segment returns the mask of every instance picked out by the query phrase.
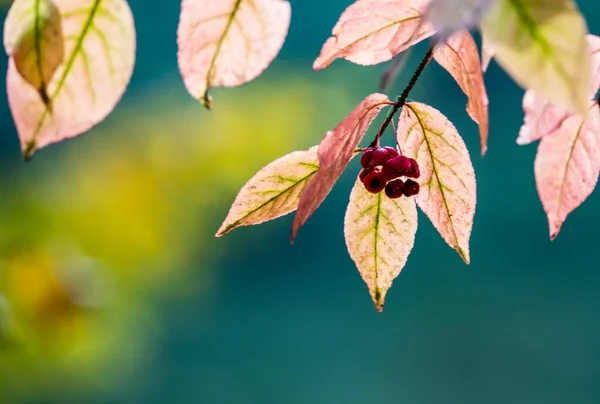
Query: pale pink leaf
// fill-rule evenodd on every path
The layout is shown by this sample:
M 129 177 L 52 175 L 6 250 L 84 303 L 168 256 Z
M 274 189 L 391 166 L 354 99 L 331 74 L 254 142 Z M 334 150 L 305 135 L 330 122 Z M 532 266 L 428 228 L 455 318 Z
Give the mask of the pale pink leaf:
M 53 0 L 61 13 L 62 29 L 65 40 L 64 58 L 48 85 L 49 100 L 52 104 L 52 112 L 47 108 L 36 90 L 21 77 L 16 68 L 14 59 L 10 58 L 7 75 L 7 88 L 9 104 L 19 135 L 24 157 L 29 160 L 39 148 L 73 137 L 85 132 L 103 120 L 115 107 L 128 85 L 133 69 L 135 57 L 135 34 L 133 18 L 127 2 L 123 0 Z
M 286 155 L 272 162 L 257 172 L 242 188 L 238 194 L 225 220 L 218 231 L 216 237 L 222 236 L 238 227 L 259 224 L 287 214 L 295 210 L 299 202 L 301 193 L 307 183 L 318 170 L 317 145 L 305 151 L 296 151 Z
M 469 32 L 465 30 L 461 30 L 452 35 L 445 43 L 436 48 L 433 55 L 436 61 L 452 75 L 468 98 L 467 111 L 470 117 L 479 125 L 481 145 L 481 154 L 484 155 L 487 149 L 488 127 L 488 99 L 483 77 L 483 73 L 476 44 Z
M 284 43 L 290 23 L 291 9 L 289 2 L 285 0 L 183 0 L 177 36 L 179 68 L 188 92 L 210 110 L 213 104 L 209 91 L 213 87 L 233 87 L 242 85 L 258 77 L 276 57 Z
M 573 115 L 573 113 L 562 107 L 555 106 L 541 97 L 533 90 L 527 90 L 523 98 L 524 122 L 520 129 L 516 144 L 523 145 L 536 141 L 549 134 L 555 131 L 560 127 L 564 120 Z
M 595 103 L 585 121 L 579 116 L 573 115 L 565 119 L 557 130 L 541 139 L 535 161 L 535 175 L 538 194 L 548 218 L 550 236 L 551 240 L 557 236 L 566 217 L 584 201 L 592 192 L 596 185 L 600 168 L 600 110 Z
M 435 33 L 432 24 L 423 20 L 422 15 L 431 0 L 358 0 L 346 9 L 333 29 L 332 36 L 325 42 L 320 55 L 312 65 L 315 70 L 322 69 L 328 66 L 337 58 L 342 58 L 361 65 L 372 65 L 388 61 L 404 50 Z
M 390 199 L 383 193 L 373 194 L 368 192 L 362 182 L 358 178 L 351 193 L 345 217 L 344 231 L 347 248 L 369 290 L 374 303 L 378 311 L 382 311 L 387 291 L 404 266 L 413 247 L 417 226 L 417 213 L 414 198 L 403 197 L 396 199 Z
M 406 104 L 401 114 L 397 131 L 398 142 L 405 155 L 412 157 L 418 161 L 421 174 L 418 180 L 421 188 L 416 198 L 417 203 L 446 242 L 455 249 L 466 263 L 470 263 L 469 244 L 476 204 L 476 184 L 474 172 L 468 151 L 461 137 L 450 121 L 437 110 L 425 104 L 413 102 Z
M 291 241 L 293 241 L 299 229 L 310 217 L 325 199 L 352 158 L 356 148 L 364 136 L 369 127 L 382 108 L 390 103 L 386 95 L 375 93 L 365 98 L 350 114 L 331 131 L 327 132 L 320 144 L 318 149 L 319 169 L 306 185 L 302 192 L 298 208 L 293 223 Z
M 549 102 L 540 96 L 533 90 L 528 90 L 523 97 L 524 123 L 520 129 L 516 144 L 524 145 L 538 140 L 556 131 L 567 118 L 574 114 L 563 107 L 554 104 Z M 600 84 L 600 38 L 594 35 L 587 35 L 588 48 L 591 56 L 592 73 L 590 79 L 590 87 L 588 91 L 588 96 L 590 100 L 595 96 Z
M 461 29 L 470 29 L 476 26 L 482 17 L 490 8 L 493 0 L 432 0 L 425 13 L 425 19 L 432 22 L 438 31 L 440 36 L 445 39 Z
M 588 34 L 586 37 L 588 43 L 588 47 L 590 52 L 591 62 L 591 71 L 590 88 L 588 93 L 589 99 L 593 99 L 596 95 L 597 92 L 600 87 L 600 37 L 594 35 Z
M 482 71 L 485 73 L 491 61 L 494 56 L 495 52 L 487 37 L 484 32 L 481 32 L 481 42 L 482 40 L 481 49 L 481 63 Z
M 64 41 L 62 30 L 60 13 L 53 0 L 15 0 L 12 4 L 7 16 L 4 27 L 4 44 L 6 52 L 13 60 L 16 68 L 22 78 L 37 90 L 43 102 L 50 108 L 47 86 L 56 71 L 64 59 Z

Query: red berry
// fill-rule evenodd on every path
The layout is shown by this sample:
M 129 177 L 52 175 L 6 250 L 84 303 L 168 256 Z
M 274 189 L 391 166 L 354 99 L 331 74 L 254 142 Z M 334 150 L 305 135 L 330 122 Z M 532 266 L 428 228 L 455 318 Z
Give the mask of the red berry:
M 363 168 L 359 173 L 359 175 L 358 176 L 362 183 L 363 182 L 364 184 L 364 180 L 367 175 L 375 169 L 372 168 Z
M 414 181 L 409 179 L 404 183 L 403 190 L 404 195 L 408 197 L 415 195 L 419 193 L 420 187 L 418 183 Z
M 371 168 L 375 165 L 370 163 L 372 163 L 373 153 L 374 149 L 372 148 L 369 148 L 365 149 L 361 157 L 361 164 L 363 168 Z
M 412 168 L 411 164 L 410 159 L 404 156 L 397 156 L 387 161 L 383 168 L 384 173 L 388 179 L 391 179 L 407 175 L 411 172 Z
M 363 183 L 368 192 L 376 194 L 382 191 L 385 187 L 387 182 L 381 170 L 376 168 L 366 174 L 362 180 Z
M 420 170 L 418 164 L 415 159 L 409 158 L 410 166 L 410 168 L 405 175 L 408 177 L 415 178 L 419 178 L 420 174 Z
M 388 152 L 388 151 L 383 148 L 378 148 L 373 150 L 373 156 L 371 161 L 374 167 L 375 166 L 381 166 L 385 164 L 391 157 L 391 156 Z
M 390 146 L 385 146 L 384 148 L 392 158 L 395 157 L 399 156 L 399 152 L 394 148 Z
M 391 199 L 395 199 L 401 197 L 404 193 L 404 183 L 401 179 L 397 179 L 392 181 L 391 181 L 386 185 L 385 190 L 385 194 Z

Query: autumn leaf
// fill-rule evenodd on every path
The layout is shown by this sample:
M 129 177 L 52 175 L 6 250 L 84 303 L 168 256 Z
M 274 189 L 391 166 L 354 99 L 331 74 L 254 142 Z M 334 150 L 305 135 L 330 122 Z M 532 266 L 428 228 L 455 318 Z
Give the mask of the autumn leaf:
M 412 102 L 405 105 L 400 117 L 397 132 L 397 139 L 405 155 L 414 157 L 419 164 L 421 175 L 419 179 L 420 191 L 416 198 L 417 203 L 433 224 L 445 241 L 454 248 L 466 263 L 470 263 L 469 244 L 476 204 L 476 185 L 474 172 L 466 146 L 456 129 L 446 117 L 435 109 L 422 103 Z
M 568 110 L 554 104 L 542 97 L 535 90 L 528 90 L 523 97 L 524 123 L 520 129 L 516 144 L 523 145 L 528 144 L 544 137 L 556 131 L 567 118 L 574 114 Z M 587 35 L 588 51 L 590 55 L 592 70 L 591 68 L 590 86 L 587 90 L 587 96 L 589 101 L 593 100 L 600 85 L 600 37 L 593 35 Z
M 533 90 L 528 90 L 523 97 L 524 122 L 520 129 L 516 144 L 523 145 L 528 144 L 554 132 L 559 128 L 566 118 L 574 114 L 562 107 L 558 107 L 541 97 Z
M 435 30 L 430 23 L 422 20 L 422 14 L 431 0 L 358 0 L 346 9 L 333 29 L 332 36 L 325 42 L 320 55 L 313 64 L 313 69 L 318 70 L 327 67 L 337 58 L 342 58 L 361 65 L 372 65 L 388 61 L 401 52 L 424 39 L 434 34 Z
M 208 91 L 213 87 L 235 87 L 251 81 L 260 75 L 276 57 L 284 43 L 289 27 L 291 15 L 291 5 L 285 0 L 183 0 L 178 31 L 178 58 L 179 68 L 188 92 L 210 110 L 214 104 Z
M 588 107 L 587 93 L 589 85 L 590 61 L 585 38 L 588 31 L 585 20 L 572 0 L 497 0 L 481 22 L 481 29 L 490 45 L 495 50 L 495 59 L 519 85 L 526 89 L 533 89 L 544 98 L 556 105 L 584 115 Z
M 286 155 L 270 163 L 255 174 L 242 188 L 238 194 L 225 220 L 218 231 L 215 237 L 221 237 L 237 227 L 259 224 L 279 217 L 296 210 L 300 199 L 300 195 L 307 182 L 314 176 L 318 169 L 317 145 L 305 151 L 296 151 Z
M 319 170 L 308 182 L 302 192 L 292 228 L 291 242 L 293 242 L 299 229 L 311 216 L 325 199 L 352 158 L 356 148 L 364 136 L 369 127 L 382 108 L 390 103 L 386 95 L 375 93 L 365 98 L 334 130 L 327 132 L 318 149 Z
M 572 115 L 565 119 L 557 130 L 542 138 L 539 145 L 535 161 L 535 174 L 537 190 L 541 201 L 548 218 L 550 235 L 551 240 L 556 238 L 566 217 L 584 201 L 592 192 L 596 185 L 600 168 L 600 109 L 595 102 L 585 121 L 579 115 Z
M 16 69 L 22 78 L 38 92 L 42 101 L 47 107 L 51 108 L 47 87 L 54 74 L 64 59 L 64 41 L 62 31 L 60 12 L 52 0 L 16 0 L 12 5 L 8 13 L 4 27 L 4 45 L 6 52 L 13 60 Z
M 430 4 L 424 13 L 425 19 L 431 22 L 439 32 L 441 39 L 445 40 L 456 32 L 462 29 L 469 29 L 473 28 L 491 7 L 493 0 L 432 0 Z
M 403 197 L 396 199 L 387 198 L 384 193 L 373 194 L 368 192 L 362 182 L 357 179 L 351 194 L 345 217 L 344 231 L 347 248 L 369 290 L 378 311 L 382 311 L 387 291 L 404 266 L 413 247 L 417 226 L 417 214 L 414 198 Z
M 488 39 L 484 32 L 481 32 L 481 67 L 483 72 L 485 73 L 491 61 L 494 56 L 495 52 L 492 45 L 490 44 Z
M 484 155 L 487 149 L 488 127 L 488 99 L 483 77 L 483 73 L 476 43 L 467 30 L 461 30 L 452 35 L 447 41 L 436 48 L 433 55 L 434 59 L 452 75 L 468 98 L 467 111 L 470 117 L 479 125 L 481 144 L 481 154 Z
M 11 110 L 18 131 L 24 157 L 28 159 L 32 157 L 35 151 L 50 144 L 74 137 L 88 130 L 103 120 L 113 110 L 126 88 L 132 74 L 135 56 L 135 34 L 132 15 L 126 0 L 53 0 L 61 14 L 64 43 L 64 60 L 59 66 L 48 85 L 48 95 L 53 107 L 50 113 L 38 93 L 18 72 L 13 57 L 9 62 L 7 77 L 8 98 Z

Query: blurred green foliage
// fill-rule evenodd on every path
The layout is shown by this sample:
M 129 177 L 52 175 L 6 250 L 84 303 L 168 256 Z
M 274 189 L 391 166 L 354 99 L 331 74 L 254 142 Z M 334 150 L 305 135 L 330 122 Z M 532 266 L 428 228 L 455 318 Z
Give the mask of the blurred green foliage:
M 2 310 L 0 380 L 5 390 L 16 397 L 55 394 L 65 400 L 64 384 L 67 379 L 72 386 L 92 384 L 109 388 L 116 370 L 121 378 L 129 366 L 141 378 L 140 364 L 148 360 L 153 349 L 146 346 L 159 336 L 152 307 L 161 299 L 207 292 L 213 276 L 212 263 L 223 251 L 202 248 L 207 238 L 212 238 L 219 224 L 212 212 L 230 203 L 229 196 L 267 160 L 297 148 L 309 147 L 304 135 L 316 119 L 315 98 L 324 97 L 303 80 L 290 77 L 285 88 L 275 84 L 262 84 L 260 92 L 240 88 L 235 96 L 219 97 L 219 107 L 209 116 L 195 103 L 183 98 L 175 101 L 171 84 L 156 84 L 151 92 L 159 97 L 139 95 L 139 101 L 120 107 L 113 118 L 79 140 L 70 141 L 27 164 L 17 164 L 10 169 L 8 192 L 0 202 L 0 241 Z M 200 271 L 190 272 L 191 262 L 199 260 L 203 263 Z

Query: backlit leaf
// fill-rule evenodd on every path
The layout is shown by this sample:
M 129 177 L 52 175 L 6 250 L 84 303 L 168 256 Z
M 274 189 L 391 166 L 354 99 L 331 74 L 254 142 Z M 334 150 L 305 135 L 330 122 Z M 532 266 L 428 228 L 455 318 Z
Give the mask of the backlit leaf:
M 479 125 L 481 144 L 481 154 L 484 155 L 487 149 L 488 127 L 488 99 L 483 77 L 483 73 L 476 44 L 469 32 L 465 30 L 461 30 L 452 35 L 446 42 L 435 49 L 433 56 L 437 62 L 449 72 L 455 79 L 463 91 L 468 97 L 467 111 L 470 117 Z
M 522 145 L 528 144 L 550 134 L 559 128 L 566 118 L 573 115 L 569 110 L 551 103 L 542 97 L 534 90 L 528 90 L 523 97 L 524 123 L 521 128 L 517 140 L 517 144 Z M 600 86 L 600 38 L 594 35 L 588 35 L 587 39 L 592 68 L 591 70 L 590 85 L 588 89 L 588 100 L 592 100 L 595 96 L 597 91 Z
M 471 29 L 477 24 L 481 18 L 489 9 L 494 0 L 432 0 L 424 14 L 426 20 L 431 21 L 435 27 L 439 32 L 439 36 L 444 40 L 459 30 L 464 29 Z
M 523 145 L 528 144 L 537 140 L 557 130 L 566 118 L 574 114 L 562 107 L 558 107 L 542 98 L 533 90 L 528 90 L 525 94 L 523 98 L 524 122 L 520 129 L 516 144 Z
M 18 72 L 14 60 L 10 59 L 7 76 L 7 88 L 10 107 L 20 137 L 24 158 L 31 158 L 35 151 L 49 144 L 74 137 L 88 130 L 100 122 L 113 110 L 126 88 L 132 74 L 135 56 L 135 34 L 132 15 L 126 0 L 53 0 L 61 14 L 63 35 L 65 40 L 64 61 L 60 65 L 48 85 L 48 95 L 53 108 L 51 113 L 46 107 L 36 90 L 27 83 Z
M 397 131 L 398 142 L 404 154 L 417 160 L 421 174 L 419 179 L 420 191 L 416 198 L 417 203 L 447 243 L 454 248 L 466 263 L 470 263 L 469 244 L 476 204 L 476 185 L 474 172 L 467 148 L 456 129 L 448 119 L 437 110 L 425 104 L 413 102 L 406 104 L 401 114 Z
M 482 71 L 485 73 L 495 53 L 493 46 L 489 42 L 484 32 L 481 32 L 481 63 Z
M 309 180 L 301 194 L 299 205 L 293 222 L 291 239 L 292 243 L 299 229 L 311 216 L 325 199 L 352 158 L 358 145 L 364 136 L 369 127 L 382 108 L 390 103 L 386 95 L 375 93 L 367 97 L 345 118 L 332 131 L 328 131 L 319 145 L 318 151 L 319 171 Z
M 328 66 L 337 58 L 342 58 L 361 65 L 372 65 L 388 61 L 407 48 L 434 34 L 435 30 L 431 24 L 422 20 L 422 14 L 431 0 L 358 0 L 346 9 L 333 29 L 332 36 L 325 42 L 320 55 L 313 64 L 315 70 L 322 69 Z
M 351 194 L 345 217 L 344 231 L 347 248 L 369 290 L 378 311 L 382 311 L 387 291 L 404 266 L 413 247 L 417 226 L 417 213 L 414 198 L 403 197 L 396 199 L 390 199 L 382 192 L 374 194 L 368 192 L 361 181 L 357 179 Z
M 550 238 L 554 239 L 558 234 L 563 223 L 568 215 L 584 201 L 592 192 L 596 185 L 600 168 L 600 110 L 595 103 L 585 121 L 579 115 L 572 115 L 565 119 L 557 130 L 542 138 L 539 145 L 535 162 L 535 174 L 538 193 L 548 218 Z
M 62 31 L 60 12 L 52 0 L 16 0 L 12 5 L 8 13 L 4 27 L 4 44 L 7 54 L 13 59 L 16 69 L 24 80 L 37 90 L 43 102 L 50 108 L 49 98 L 47 90 L 48 84 L 64 58 L 64 41 Z
M 587 93 L 589 86 L 590 60 L 585 39 L 588 30 L 585 20 L 572 0 L 497 0 L 482 21 L 481 28 L 487 40 L 495 52 L 494 58 L 512 77 L 522 88 L 535 90 L 539 95 L 558 106 L 585 114 L 588 107 Z
M 218 231 L 216 237 L 222 236 L 238 227 L 259 224 L 279 217 L 296 210 L 302 190 L 311 177 L 318 171 L 317 145 L 305 151 L 295 151 L 272 162 L 256 173 L 242 188 L 238 194 L 225 220 Z
M 285 0 L 183 0 L 178 31 L 178 56 L 179 68 L 188 92 L 210 110 L 213 104 L 209 91 L 213 87 L 235 87 L 251 81 L 263 72 L 278 54 L 286 38 L 291 16 L 291 5 Z

